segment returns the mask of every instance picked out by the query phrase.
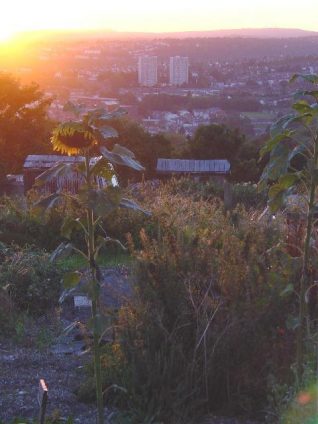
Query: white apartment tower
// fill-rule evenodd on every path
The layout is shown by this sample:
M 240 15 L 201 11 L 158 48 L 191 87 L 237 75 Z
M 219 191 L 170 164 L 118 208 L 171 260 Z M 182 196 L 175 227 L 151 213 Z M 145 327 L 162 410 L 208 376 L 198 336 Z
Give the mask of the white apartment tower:
M 190 58 L 186 57 L 174 56 L 176 57 L 170 57 L 170 76 L 169 81 L 171 85 L 177 85 L 177 86 L 188 83 L 189 63 L 189 59 Z
M 145 86 L 153 86 L 157 84 L 157 56 L 140 56 L 138 60 L 138 81 L 140 85 Z

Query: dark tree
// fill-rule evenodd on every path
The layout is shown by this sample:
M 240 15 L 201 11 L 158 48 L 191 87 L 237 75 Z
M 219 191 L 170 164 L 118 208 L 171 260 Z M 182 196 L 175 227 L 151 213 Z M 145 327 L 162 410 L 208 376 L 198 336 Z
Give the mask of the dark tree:
M 0 139 L 1 157 L 0 162 L 6 173 L 14 173 L 21 172 L 25 157 L 29 154 L 40 154 L 51 152 L 50 137 L 52 125 L 47 116 L 47 108 L 52 100 L 47 99 L 36 84 L 23 85 L 17 80 L 8 74 L 2 73 L 0 76 Z
M 189 145 L 190 149 L 190 154 L 197 159 L 227 159 L 230 161 L 234 159 L 245 141 L 245 136 L 240 133 L 237 129 L 233 130 L 223 125 L 212 124 L 205 126 L 200 126 L 197 130 L 194 136 L 190 141 Z
M 224 125 L 211 124 L 211 125 L 199 127 L 194 136 L 189 142 L 188 157 L 195 159 L 227 159 L 231 164 L 231 179 L 236 182 L 247 181 L 257 182 L 262 169 L 258 164 L 259 148 L 258 143 L 248 142 L 243 134 L 237 129 L 232 129 Z

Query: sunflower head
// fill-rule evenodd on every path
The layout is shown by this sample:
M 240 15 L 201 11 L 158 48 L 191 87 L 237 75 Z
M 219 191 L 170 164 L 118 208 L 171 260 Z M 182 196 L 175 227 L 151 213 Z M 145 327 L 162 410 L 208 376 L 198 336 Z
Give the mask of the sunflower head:
M 83 152 L 92 148 L 97 142 L 92 131 L 88 128 L 79 123 L 70 122 L 61 124 L 54 130 L 52 136 L 51 141 L 54 150 L 63 153 L 70 155 L 77 155 Z

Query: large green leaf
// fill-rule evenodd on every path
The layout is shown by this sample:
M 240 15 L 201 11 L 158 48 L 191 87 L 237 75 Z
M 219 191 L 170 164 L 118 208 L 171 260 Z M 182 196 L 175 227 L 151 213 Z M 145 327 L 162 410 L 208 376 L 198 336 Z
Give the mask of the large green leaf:
M 296 173 L 287 173 L 279 178 L 278 182 L 279 186 L 283 189 L 287 189 L 291 187 L 298 181 L 299 181 L 299 175 Z
M 103 139 L 113 138 L 117 138 L 119 134 L 118 133 L 114 128 L 107 126 L 103 126 L 97 129 L 97 130 L 101 135 Z
M 82 277 L 82 273 L 81 273 L 78 271 L 73 271 L 75 272 L 70 272 L 65 274 L 63 277 L 63 285 L 65 289 L 68 289 L 76 287 L 79 283 Z
M 49 210 L 55 206 L 60 202 L 61 198 L 61 194 L 57 192 L 55 193 L 53 193 L 43 198 L 42 198 L 33 205 L 35 209 L 39 209 L 43 211 L 44 213 Z
M 62 242 L 52 253 L 50 257 L 50 262 L 52 262 L 68 257 L 73 251 L 73 247 L 71 243 L 68 243 Z
M 311 108 L 307 101 L 303 100 L 297 101 L 299 102 L 294 103 L 292 107 L 298 112 L 301 113 L 306 113 L 311 111 Z
M 313 115 L 317 115 L 318 113 L 318 103 L 314 103 L 310 105 L 310 108 Z
M 62 237 L 67 238 L 65 239 L 70 239 L 73 231 L 79 229 L 80 227 L 79 221 L 68 216 L 66 216 L 61 227 L 61 233 Z
M 307 82 L 314 84 L 318 84 L 318 75 L 312 74 L 295 74 L 290 78 L 290 82 L 293 82 L 298 79 L 302 79 Z
M 285 130 L 269 140 L 265 144 L 260 151 L 260 159 L 262 159 L 263 158 L 265 154 L 270 153 L 278 144 L 284 140 L 291 138 L 295 133 L 295 131 L 291 130 Z
M 283 297 L 289 296 L 289 295 L 294 293 L 294 287 L 292 283 L 290 283 L 283 289 L 285 290 L 281 291 L 280 296 Z
M 113 147 L 112 153 L 116 153 L 123 156 L 127 156 L 133 159 L 135 159 L 135 157 L 134 153 L 125 147 L 118 144 L 114 144 L 116 145 Z
M 151 213 L 142 208 L 142 207 L 132 200 L 126 198 L 122 198 L 120 202 L 120 207 L 130 209 L 141 212 L 149 216 L 151 215 Z
M 108 181 L 111 181 L 115 174 L 112 166 L 109 161 L 106 158 L 102 157 L 92 166 L 91 171 L 92 175 L 101 177 Z
M 295 158 L 298 155 L 303 154 L 303 156 L 306 150 L 305 146 L 302 144 L 298 146 L 295 146 L 290 152 L 287 159 L 289 167 L 290 163 L 294 157 Z
M 98 235 L 97 240 L 95 253 L 94 256 L 96 260 L 98 256 L 100 251 L 106 244 L 111 243 L 118 245 L 122 250 L 126 251 L 127 249 L 120 241 L 120 240 L 109 237 L 105 237 L 99 236 Z
M 288 173 L 283 175 L 279 178 L 277 183 L 271 186 L 268 193 L 269 199 L 269 206 L 273 213 L 275 212 L 285 204 L 286 196 L 290 194 L 291 190 L 295 185 L 299 181 L 300 175 L 299 173 Z
M 97 216 L 105 216 L 107 215 L 119 206 L 121 199 L 121 193 L 119 188 L 110 186 L 105 189 L 89 189 L 91 190 L 83 189 L 79 193 L 80 200 L 85 207 L 90 209 L 94 211 Z
M 41 186 L 53 180 L 53 179 L 67 175 L 72 171 L 72 166 L 73 165 L 60 162 L 45 171 L 35 178 L 35 185 L 37 186 Z
M 281 185 L 278 183 L 270 187 L 269 194 L 269 199 L 268 204 L 272 212 L 276 212 L 284 205 L 287 194 L 288 194 L 286 189 Z
M 109 150 L 104 147 L 101 147 L 100 150 L 103 156 L 113 164 L 121 165 L 122 166 L 126 166 L 138 171 L 143 171 L 144 167 L 137 161 L 129 156 L 125 155 L 117 154 L 119 153 L 109 151 Z
M 269 163 L 265 168 L 262 175 L 261 179 L 276 181 L 279 177 L 287 172 L 289 164 L 288 159 L 290 152 L 290 147 L 285 144 L 279 144 L 272 150 Z
M 290 122 L 291 119 L 295 118 L 296 115 L 294 114 L 289 114 L 284 116 L 279 119 L 271 126 L 270 131 L 271 138 L 275 138 L 276 136 L 280 136 L 286 128 L 285 126 L 286 122 Z
M 301 113 L 300 115 L 294 114 L 290 114 L 283 117 L 273 124 L 270 130 L 270 134 L 272 138 L 276 137 L 276 136 L 281 134 L 286 130 L 292 126 L 292 130 L 296 125 L 300 123 L 304 123 L 307 124 L 311 122 L 314 114 L 312 110 L 309 107 L 310 111 Z
M 294 94 L 294 98 L 297 99 L 302 98 L 308 96 L 313 97 L 317 102 L 318 100 L 318 90 L 299 90 Z

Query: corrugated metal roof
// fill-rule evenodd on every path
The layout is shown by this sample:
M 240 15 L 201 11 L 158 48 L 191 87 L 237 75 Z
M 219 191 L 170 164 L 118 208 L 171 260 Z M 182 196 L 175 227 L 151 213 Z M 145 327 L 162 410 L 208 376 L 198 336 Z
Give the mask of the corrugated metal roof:
M 84 157 L 80 156 L 41 155 L 28 155 L 24 164 L 24 182 L 26 191 L 33 186 L 35 180 L 35 176 L 39 175 L 58 163 L 73 164 L 79 163 L 84 161 Z M 54 192 L 57 190 L 61 190 L 73 193 L 77 193 L 80 185 L 84 182 L 84 177 L 75 167 L 71 167 L 67 172 L 60 176 L 52 178 L 51 180 L 41 187 L 41 190 L 45 192 Z M 96 176 L 95 181 L 100 188 L 105 187 L 110 183 L 103 178 L 104 177 Z M 95 164 L 99 159 L 101 157 L 94 157 L 89 160 L 91 165 Z M 115 176 L 115 174 L 112 179 L 112 185 L 119 185 Z
M 229 161 L 224 159 L 206 160 L 194 160 L 172 159 L 167 159 L 159 158 L 157 161 L 157 171 L 163 173 L 197 173 L 226 174 L 230 172 L 230 165 Z
M 40 169 L 51 168 L 55 164 L 59 162 L 68 163 L 72 164 L 73 163 L 77 163 L 82 162 L 85 158 L 78 156 L 71 156 L 49 155 L 28 155 L 24 163 L 24 169 Z

